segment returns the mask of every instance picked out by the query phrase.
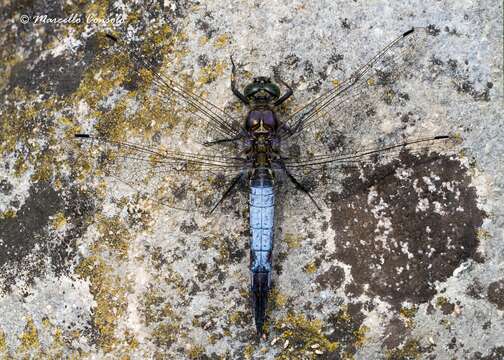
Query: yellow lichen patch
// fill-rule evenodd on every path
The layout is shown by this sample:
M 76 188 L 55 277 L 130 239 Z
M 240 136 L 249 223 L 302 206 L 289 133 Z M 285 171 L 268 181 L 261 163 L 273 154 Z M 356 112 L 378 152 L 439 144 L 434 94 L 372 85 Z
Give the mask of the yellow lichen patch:
M 330 341 L 325 335 L 322 330 L 323 325 L 322 321 L 317 319 L 311 321 L 302 315 L 297 315 L 290 313 L 287 316 L 275 322 L 274 328 L 279 334 L 275 343 L 281 350 L 275 359 L 298 359 L 315 358 L 319 355 L 331 353 L 337 350 L 339 343 Z
M 92 255 L 82 260 L 76 268 L 76 272 L 81 278 L 90 280 L 90 291 L 93 295 L 96 302 L 96 306 L 94 310 L 93 319 L 94 324 L 100 335 L 97 341 L 104 352 L 110 352 L 117 346 L 118 340 L 115 333 L 119 317 L 124 313 L 127 307 L 126 293 L 127 289 L 119 276 L 115 274 L 112 268 L 100 256 Z
M 5 155 L 13 153 L 15 156 L 14 167 L 14 174 L 19 177 L 25 173 L 29 168 L 34 168 L 35 172 L 32 180 L 49 180 L 53 175 L 53 169 L 56 164 L 51 148 L 56 142 L 53 131 L 44 129 L 44 118 L 51 117 L 53 112 L 59 108 L 60 104 L 52 97 L 42 101 L 38 96 L 31 94 L 20 88 L 16 87 L 13 91 L 8 94 L 6 100 L 6 104 L 3 117 L 0 123 L 0 153 Z
M 66 219 L 64 213 L 60 212 L 58 212 L 58 213 L 53 216 L 52 215 L 51 224 L 52 222 L 52 227 L 57 230 L 60 229 L 66 225 Z
M 91 18 L 104 20 L 107 19 L 107 11 L 109 7 L 109 1 L 107 0 L 97 0 L 99 1 L 91 2 L 84 2 L 87 6 L 85 10 L 85 14 L 87 19 L 91 22 Z
M 492 238 L 491 234 L 487 230 L 480 228 L 477 231 L 477 237 L 481 242 L 481 240 L 486 241 L 490 240 Z
M 236 326 L 247 326 L 250 324 L 251 318 L 250 312 L 238 311 L 232 313 L 229 317 L 229 323 Z
M 201 358 L 205 352 L 203 346 L 199 345 L 191 345 L 186 352 L 188 359 L 195 360 L 201 359 Z
M 15 218 L 17 213 L 15 210 L 11 209 L 8 209 L 0 213 L 0 219 L 2 219 Z
M 243 355 L 246 360 L 248 360 L 252 359 L 253 353 L 254 348 L 253 347 L 251 344 L 247 344 L 249 345 L 246 345 L 243 351 Z
M 65 344 L 64 342 L 62 330 L 59 328 L 57 326 L 52 334 L 52 342 L 49 348 L 45 351 L 49 356 L 50 358 L 55 359 L 60 359 L 64 358 Z
M 166 347 L 167 348 L 171 346 L 180 336 L 179 330 L 180 330 L 178 325 L 173 323 L 159 323 L 154 329 L 151 334 L 151 338 L 154 343 L 158 346 Z
M 0 355 L 6 355 L 7 351 L 8 353 L 7 345 L 4 332 L 0 328 Z
M 208 39 L 209 40 L 207 36 L 204 35 L 202 36 L 198 39 L 198 42 L 199 46 L 203 46 L 208 43 Z
M 286 243 L 289 250 L 295 249 L 300 247 L 301 245 L 302 238 L 300 235 L 286 232 L 284 238 L 284 242 Z
M 336 318 L 337 322 L 348 322 L 352 321 L 352 318 L 349 312 L 348 311 L 348 305 L 344 304 L 346 305 L 342 305 L 340 309 Z
M 369 327 L 363 325 L 353 332 L 354 339 L 353 344 L 356 348 L 359 348 L 363 346 L 366 338 L 365 336 L 368 331 L 369 333 Z
M 419 342 L 415 339 L 409 339 L 402 347 L 386 351 L 385 356 L 386 360 L 402 360 L 406 359 L 411 360 L 416 359 L 420 359 L 420 355 L 421 355 Z
M 216 80 L 219 76 L 223 75 L 224 71 L 227 67 L 227 63 L 220 61 L 213 64 L 208 65 L 200 69 L 200 75 L 198 79 L 198 83 L 204 85 L 202 84 L 207 84 Z
M 178 318 L 173 310 L 171 305 L 165 301 L 167 301 L 166 297 L 161 294 L 158 289 L 153 288 L 149 288 L 143 295 L 141 311 L 144 317 L 146 325 L 150 325 L 154 323 L 162 321 L 166 319 L 170 319 L 177 320 Z
M 439 308 L 443 307 L 445 305 L 449 302 L 447 298 L 443 296 L 440 296 L 436 298 L 436 306 Z
M 121 259 L 126 259 L 128 254 L 129 244 L 131 237 L 127 225 L 122 222 L 120 218 L 116 216 L 111 218 L 109 218 L 98 216 L 98 229 L 101 235 L 100 240 L 94 245 L 99 248 L 105 246 L 109 250 L 113 250 L 113 253 Z
M 403 318 L 405 323 L 406 328 L 412 328 L 414 325 L 414 319 L 418 310 L 418 306 L 413 306 L 411 307 L 402 307 L 400 310 L 400 314 Z
M 174 35 L 172 30 L 169 24 L 162 24 L 159 28 L 153 29 L 146 39 L 143 43 L 142 52 L 148 55 L 151 55 L 159 51 L 163 54 L 166 54 L 170 53 L 172 48 L 176 41 L 183 41 L 185 37 L 181 34 Z
M 230 38 L 229 34 L 225 33 L 220 35 L 216 38 L 216 39 L 214 43 L 214 47 L 218 49 L 224 48 L 225 46 L 229 44 L 230 40 Z
M 40 349 L 40 343 L 37 329 L 32 319 L 28 318 L 24 331 L 19 335 L 19 339 L 21 343 L 16 350 L 19 353 L 33 353 L 33 352 L 37 353 Z
M 91 67 L 84 73 L 78 89 L 72 94 L 73 102 L 77 107 L 79 103 L 84 101 L 91 110 L 90 116 L 100 119 L 102 114 L 98 109 L 98 102 L 106 98 L 127 79 L 130 73 L 129 61 L 125 54 L 113 54 L 109 56 L 102 55 L 99 61 Z
M 315 261 L 313 260 L 304 266 L 305 273 L 306 271 L 308 274 L 312 274 L 316 272 L 317 270 L 317 266 Z
M 276 308 L 277 307 L 282 307 L 286 305 L 287 301 L 287 297 L 283 294 L 276 288 L 274 287 L 271 291 L 271 297 L 272 301 Z

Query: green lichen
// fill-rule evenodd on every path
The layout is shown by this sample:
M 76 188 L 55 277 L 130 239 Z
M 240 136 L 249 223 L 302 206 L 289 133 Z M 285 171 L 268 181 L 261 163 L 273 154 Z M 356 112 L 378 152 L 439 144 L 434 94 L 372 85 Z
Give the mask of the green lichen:
M 440 296 L 436 298 L 436 305 L 439 309 L 440 308 L 448 304 L 449 302 L 447 298 L 443 296 Z
M 151 340 L 156 344 L 167 348 L 171 346 L 179 337 L 183 335 L 180 326 L 180 317 L 173 309 L 170 303 L 168 303 L 165 295 L 160 293 L 158 289 L 151 287 L 143 294 L 141 312 L 144 318 L 145 324 L 153 329 L 150 336 Z
M 162 321 L 166 319 L 172 319 L 177 320 L 178 318 L 173 311 L 172 307 L 167 301 L 166 297 L 162 294 L 158 292 L 155 288 L 150 288 L 144 293 L 142 301 L 142 306 L 141 310 L 144 317 L 145 322 L 147 326 Z
M 8 349 L 5 337 L 5 334 L 1 328 L 0 331 L 0 357 L 3 359 L 7 359 L 9 356 Z
M 363 325 L 353 332 L 354 339 L 353 345 L 357 348 L 359 348 L 363 346 L 365 342 L 366 337 L 366 333 L 370 331 L 369 327 Z
M 97 215 L 97 220 L 98 230 L 101 235 L 100 239 L 96 242 L 94 246 L 99 248 L 101 247 L 105 247 L 109 250 L 113 250 L 113 254 L 117 256 L 122 260 L 126 259 L 128 255 L 129 244 L 131 240 L 131 234 L 126 224 L 117 216 L 109 218 Z
M 275 359 L 298 359 L 315 358 L 324 353 L 331 353 L 337 350 L 339 343 L 330 341 L 323 332 L 323 322 L 317 319 L 311 320 L 307 319 L 304 315 L 296 315 L 292 313 L 288 313 L 284 318 L 275 321 L 274 326 L 275 331 L 279 334 L 275 344 L 281 350 Z
M 4 219 L 15 218 L 17 213 L 14 209 L 8 209 L 0 213 L 0 219 Z
M 385 356 L 386 360 L 413 360 L 420 359 L 421 354 L 419 341 L 415 339 L 409 339 L 404 345 L 399 348 L 394 349 L 386 351 Z
M 252 321 L 251 314 L 248 310 L 247 312 L 241 311 L 237 311 L 230 314 L 229 319 L 229 324 L 242 327 L 247 326 L 249 326 L 251 321 Z
M 288 233 L 285 233 L 283 241 L 287 244 L 288 249 L 291 250 L 298 248 L 301 246 L 302 237 L 300 235 L 287 232 Z
M 491 233 L 484 229 L 480 228 L 477 231 L 477 238 L 481 241 L 487 241 L 491 239 L 492 237 Z
M 287 303 L 288 299 L 287 300 L 287 296 L 282 293 L 278 289 L 274 287 L 271 291 L 270 293 L 271 301 L 275 308 L 280 308 L 284 307 Z
M 200 69 L 200 75 L 198 79 L 198 83 L 202 84 L 206 84 L 210 83 L 214 81 L 219 77 L 223 75 L 226 68 L 227 68 L 227 64 L 224 62 L 220 61 L 208 65 Z
M 205 353 L 204 347 L 200 345 L 192 345 L 187 352 L 187 355 L 188 359 L 193 360 L 197 360 L 202 358 L 202 357 Z
M 318 269 L 316 261 L 312 260 L 304 266 L 304 271 L 308 273 L 309 274 L 314 274 L 317 270 Z
M 63 212 L 59 212 L 52 216 L 51 219 L 51 223 L 53 228 L 57 230 L 60 229 L 65 226 L 67 222 L 65 216 Z
M 225 47 L 229 44 L 230 40 L 230 38 L 229 34 L 225 33 L 220 35 L 216 38 L 216 39 L 214 43 L 214 47 L 218 49 L 224 48 Z
M 402 307 L 400 310 L 400 314 L 403 318 L 405 323 L 405 325 L 408 329 L 414 327 L 414 319 L 418 310 L 418 306 L 414 305 L 411 307 Z
M 125 313 L 127 306 L 126 292 L 127 288 L 123 283 L 123 279 L 114 273 L 113 268 L 106 263 L 104 259 L 97 255 L 92 255 L 82 260 L 76 268 L 76 273 L 84 279 L 90 280 L 90 291 L 96 301 L 96 305 L 93 316 L 93 322 L 99 334 L 98 342 L 101 348 L 106 352 L 112 352 L 117 346 L 120 339 L 116 334 L 119 317 Z
M 52 146 L 57 143 L 52 130 L 45 128 L 47 124 L 46 118 L 52 118 L 54 112 L 60 109 L 61 105 L 55 98 L 40 100 L 38 96 L 23 89 L 17 87 L 6 96 L 6 108 L 3 113 L 0 125 L 0 152 L 3 156 L 14 155 L 13 174 L 18 177 L 23 175 L 28 169 L 33 168 L 34 172 L 31 180 L 35 181 L 42 180 L 46 181 L 52 179 L 56 168 L 60 165 L 60 161 L 55 158 L 55 153 Z
M 40 350 L 40 342 L 39 338 L 38 331 L 34 323 L 32 318 L 28 318 L 25 327 L 24 331 L 19 335 L 20 344 L 16 351 L 16 352 L 21 354 L 38 353 Z
M 366 335 L 370 329 L 366 325 L 362 325 L 361 322 L 354 318 L 350 312 L 348 304 L 343 304 L 336 314 L 330 316 L 329 319 L 332 326 L 337 332 L 337 338 L 339 342 L 339 356 L 344 359 L 352 359 L 356 350 L 364 346 L 366 339 Z

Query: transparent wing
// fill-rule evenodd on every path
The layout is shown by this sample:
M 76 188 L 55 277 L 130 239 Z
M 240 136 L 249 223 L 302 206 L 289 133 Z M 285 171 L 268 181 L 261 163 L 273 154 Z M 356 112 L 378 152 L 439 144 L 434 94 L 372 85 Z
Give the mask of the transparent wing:
M 157 71 L 154 61 L 148 59 L 139 51 L 131 48 L 121 40 L 107 33 L 106 37 L 112 46 L 110 50 L 121 61 L 126 56 L 130 64 L 130 70 L 135 73 L 136 81 L 151 84 L 150 92 L 145 95 L 148 102 L 150 97 L 158 99 L 164 104 L 164 110 L 171 114 L 175 114 L 179 119 L 184 119 L 186 128 L 195 127 L 199 129 L 197 133 L 199 142 L 213 141 L 223 139 L 239 139 L 247 135 L 244 129 L 239 125 L 240 123 L 223 110 L 202 97 L 195 94 L 186 87 L 175 81 L 172 77 Z
M 323 146 L 330 151 L 335 151 L 343 147 L 345 140 L 342 131 L 349 128 L 354 128 L 376 114 L 374 105 L 379 101 L 390 102 L 395 95 L 390 85 L 405 75 L 419 53 L 426 45 L 429 32 L 428 28 L 413 28 L 400 36 L 385 47 L 368 62 L 357 70 L 351 76 L 291 115 L 283 124 L 279 132 L 282 142 L 286 148 L 298 144 L 308 148 L 312 145 Z
M 82 156 L 95 160 L 94 165 L 98 172 L 117 180 L 139 194 L 167 207 L 180 210 L 208 213 L 212 212 L 222 199 L 239 188 L 239 184 L 244 178 L 248 165 L 244 159 L 203 153 L 191 153 L 171 150 L 158 146 L 115 141 L 86 134 L 76 134 L 76 140 L 82 143 Z
M 439 153 L 449 151 L 452 146 L 459 141 L 456 137 L 446 135 L 426 138 L 411 139 L 405 142 L 368 148 L 364 147 L 354 151 L 350 151 L 343 154 L 324 154 L 286 158 L 282 160 L 284 168 L 300 182 L 316 201 L 322 202 L 328 192 L 336 191 L 338 186 L 347 171 L 353 171 L 372 168 L 381 164 L 395 163 L 395 169 L 402 166 L 411 167 L 422 162 L 422 158 L 431 153 Z M 407 158 L 408 162 L 402 161 Z

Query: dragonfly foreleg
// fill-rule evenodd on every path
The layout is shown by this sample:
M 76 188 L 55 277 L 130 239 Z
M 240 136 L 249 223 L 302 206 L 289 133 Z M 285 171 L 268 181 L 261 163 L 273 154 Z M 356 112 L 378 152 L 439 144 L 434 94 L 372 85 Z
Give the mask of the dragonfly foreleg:
M 234 62 L 232 56 L 230 56 L 231 63 L 232 65 L 231 84 L 231 89 L 234 95 L 238 97 L 245 105 L 249 105 L 249 101 L 248 100 L 236 87 L 236 67 Z

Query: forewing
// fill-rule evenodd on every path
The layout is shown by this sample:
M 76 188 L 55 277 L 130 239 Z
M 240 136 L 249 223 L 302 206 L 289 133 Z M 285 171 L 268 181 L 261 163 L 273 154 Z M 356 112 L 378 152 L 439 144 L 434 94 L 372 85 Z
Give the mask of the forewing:
M 312 145 L 323 146 L 329 151 L 339 151 L 347 145 L 343 132 L 361 125 L 364 121 L 375 115 L 375 104 L 379 101 L 389 102 L 395 94 L 391 87 L 397 80 L 404 76 L 421 51 L 426 46 L 429 33 L 428 28 L 413 28 L 397 38 L 384 48 L 368 62 L 357 70 L 348 79 L 336 84 L 333 88 L 303 107 L 287 118 L 280 130 L 280 136 L 286 150 L 295 145 L 300 145 L 307 149 Z
M 135 76 L 135 81 L 151 85 L 145 91 L 144 98 L 140 101 L 153 102 L 158 99 L 164 106 L 165 113 L 184 120 L 186 128 L 194 128 L 195 141 L 202 143 L 222 139 L 238 139 L 243 137 L 246 133 L 238 121 L 226 112 L 203 97 L 192 92 L 188 86 L 181 85 L 165 72 L 158 70 L 154 61 L 148 58 L 138 50 L 112 35 L 105 34 L 111 46 L 109 51 L 112 56 L 116 56 L 119 62 L 126 60 L 129 64 L 129 69 Z

